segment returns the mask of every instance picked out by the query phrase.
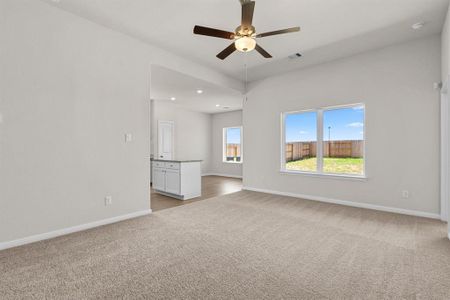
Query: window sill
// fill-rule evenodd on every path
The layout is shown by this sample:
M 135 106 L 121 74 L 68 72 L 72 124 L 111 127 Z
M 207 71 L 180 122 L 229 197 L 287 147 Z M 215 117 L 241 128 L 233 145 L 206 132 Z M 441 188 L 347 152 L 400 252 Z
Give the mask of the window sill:
M 331 179 L 354 180 L 357 181 L 367 181 L 368 177 L 364 175 L 355 175 L 335 174 L 317 173 L 287 170 L 283 170 L 283 169 L 279 171 L 281 174 L 292 175 L 298 175 L 310 177 L 326 178 Z
M 242 164 L 242 160 L 241 162 L 227 161 L 223 161 L 223 163 L 232 164 Z

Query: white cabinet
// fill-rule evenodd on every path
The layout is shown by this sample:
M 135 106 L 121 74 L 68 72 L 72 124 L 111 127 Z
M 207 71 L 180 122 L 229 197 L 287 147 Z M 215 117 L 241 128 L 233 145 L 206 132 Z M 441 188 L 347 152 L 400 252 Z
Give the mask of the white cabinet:
M 153 188 L 155 192 L 179 199 L 184 200 L 201 196 L 201 172 L 200 161 L 170 161 L 156 160 L 152 162 L 152 172 Z
M 166 177 L 165 175 L 166 182 L 165 191 L 169 193 L 176 194 L 180 194 L 180 172 L 177 170 L 166 169 Z
M 165 188 L 166 182 L 166 178 L 164 169 L 155 167 L 153 169 L 153 175 L 152 180 L 153 188 L 157 190 L 164 190 Z

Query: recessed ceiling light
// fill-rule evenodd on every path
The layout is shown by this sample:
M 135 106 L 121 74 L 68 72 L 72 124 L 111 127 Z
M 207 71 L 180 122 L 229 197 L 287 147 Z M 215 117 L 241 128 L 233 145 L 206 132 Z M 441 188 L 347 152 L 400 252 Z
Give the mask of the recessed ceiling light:
M 216 104 L 216 107 L 220 107 L 220 104 Z
M 302 54 L 297 52 L 298 53 L 294 53 L 294 54 L 288 56 L 289 59 L 296 59 L 302 57 Z
M 425 22 L 421 21 L 423 22 L 419 22 L 412 25 L 411 28 L 414 30 L 418 30 L 424 27 L 425 26 Z
M 203 90 L 199 89 L 196 91 L 198 94 L 202 94 L 203 92 Z
M 223 109 L 228 110 L 226 109 L 230 109 L 230 107 L 226 106 L 224 106 Z
M 170 99 L 171 101 L 175 101 L 177 99 L 175 97 L 171 97 Z

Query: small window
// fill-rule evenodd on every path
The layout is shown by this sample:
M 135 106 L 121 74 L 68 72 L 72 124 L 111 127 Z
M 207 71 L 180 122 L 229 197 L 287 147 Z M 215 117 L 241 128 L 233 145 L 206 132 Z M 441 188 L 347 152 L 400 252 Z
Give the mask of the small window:
M 242 163 L 242 127 L 227 127 L 229 128 L 224 128 L 223 133 L 224 148 L 223 151 L 223 161 L 229 163 Z
M 283 120 L 282 171 L 295 172 L 340 175 L 365 176 L 364 148 L 365 138 L 364 134 L 365 120 L 365 106 L 360 104 L 346 106 L 327 108 L 298 112 L 286 113 L 282 115 Z

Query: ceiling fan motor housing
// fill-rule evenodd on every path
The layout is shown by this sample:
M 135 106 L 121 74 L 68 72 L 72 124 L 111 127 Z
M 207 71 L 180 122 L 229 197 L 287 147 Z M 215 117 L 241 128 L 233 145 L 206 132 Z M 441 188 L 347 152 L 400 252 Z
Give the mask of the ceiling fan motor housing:
M 241 25 L 236 28 L 235 33 L 237 38 L 244 37 L 251 37 L 256 31 L 254 26 L 248 26 L 244 27 Z

